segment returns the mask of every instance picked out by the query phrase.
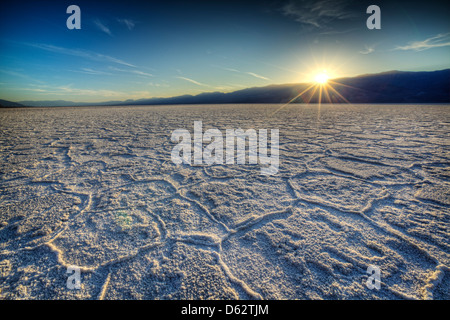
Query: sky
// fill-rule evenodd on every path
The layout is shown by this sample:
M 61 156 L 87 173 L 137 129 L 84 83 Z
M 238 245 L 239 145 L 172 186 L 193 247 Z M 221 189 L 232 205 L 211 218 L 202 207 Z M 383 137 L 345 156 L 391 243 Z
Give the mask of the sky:
M 19 101 L 65 100 L 79 102 L 94 102 L 163 97 L 219 91 L 226 92 L 274 84 L 299 83 L 312 81 L 317 73 L 325 71 L 331 79 L 392 70 L 411 71 L 426 71 L 450 68 L 450 5 L 443 1 L 314 0 L 204 1 L 79 1 L 3 1 L 0 7 L 0 99 Z M 366 23 L 371 14 L 365 13 L 370 4 L 378 5 L 381 12 L 381 29 L 368 29 Z M 81 10 L 80 29 L 68 29 L 66 22 L 71 15 L 66 12 L 69 5 L 77 5 Z

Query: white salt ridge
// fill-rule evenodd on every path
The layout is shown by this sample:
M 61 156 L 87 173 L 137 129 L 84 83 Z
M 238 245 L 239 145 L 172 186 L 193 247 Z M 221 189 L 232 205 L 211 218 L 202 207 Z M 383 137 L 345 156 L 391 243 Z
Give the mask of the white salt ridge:
M 448 106 L 362 106 L 318 106 L 290 105 L 273 114 L 278 105 L 222 105 L 218 106 L 195 106 L 5 109 L 0 111 L 0 271 L 0 298 L 11 299 L 401 299 L 449 299 L 450 275 L 449 207 L 450 169 Z M 193 131 L 193 122 L 202 120 L 204 128 L 280 129 L 280 167 L 277 176 L 262 176 L 256 165 L 174 165 L 170 160 L 172 130 L 182 128 Z M 74 265 L 81 268 L 81 290 L 68 290 L 66 268 Z M 366 287 L 368 265 L 378 266 L 381 271 L 381 290 L 371 290 Z

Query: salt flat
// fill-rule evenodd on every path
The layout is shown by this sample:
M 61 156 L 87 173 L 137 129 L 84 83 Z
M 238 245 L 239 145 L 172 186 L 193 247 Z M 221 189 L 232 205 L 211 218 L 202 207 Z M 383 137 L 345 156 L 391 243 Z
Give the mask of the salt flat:
M 409 299 L 449 299 L 450 277 L 450 107 L 440 105 L 289 105 L 274 113 L 280 105 L 213 105 L 209 106 L 160 106 L 0 109 L 0 299 Z M 175 144 L 170 139 L 173 130 L 181 128 L 192 132 L 194 121 L 202 120 L 204 130 L 210 128 L 279 129 L 280 161 L 278 174 L 269 176 L 261 175 L 259 165 L 175 165 L 169 156 Z M 67 289 L 67 266 L 81 267 L 81 290 Z M 370 289 L 366 286 L 369 264 L 380 268 L 381 289 Z

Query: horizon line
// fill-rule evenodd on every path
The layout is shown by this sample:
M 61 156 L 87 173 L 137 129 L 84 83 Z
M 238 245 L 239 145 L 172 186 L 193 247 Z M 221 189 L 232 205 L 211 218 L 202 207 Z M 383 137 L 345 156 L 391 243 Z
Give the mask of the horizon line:
M 61 105 L 61 107 L 84 106 L 104 106 L 108 103 L 114 103 L 114 106 L 127 105 L 126 102 L 135 103 L 144 100 L 172 99 L 186 97 L 197 97 L 206 94 L 227 94 L 251 89 L 264 88 L 276 86 L 302 85 L 306 85 L 314 83 L 314 81 L 309 81 L 307 82 L 297 82 L 281 83 L 277 84 L 275 83 L 262 86 L 253 86 L 231 91 L 206 91 L 195 94 L 184 93 L 177 95 L 166 97 L 158 97 L 158 96 L 135 99 L 113 100 L 103 100 L 94 102 L 84 101 L 75 101 L 58 99 L 50 100 L 8 100 L 0 98 L 2 101 L 20 104 L 25 103 L 49 103 L 56 102 L 69 103 L 73 105 Z M 347 76 L 330 78 L 329 80 L 350 79 L 372 76 L 389 74 L 392 73 L 424 73 L 440 72 L 450 70 L 450 67 L 448 68 L 433 70 L 411 71 L 394 70 L 380 71 L 382 72 L 360 74 L 353 76 Z M 161 105 L 193 104 L 204 104 L 202 103 L 191 103 L 161 103 Z M 19 107 L 40 107 L 38 106 L 29 106 L 26 105 L 22 106 L 16 106 Z M 219 104 L 229 104 L 234 102 L 226 102 L 224 103 L 216 103 Z M 251 104 L 255 102 L 247 102 Z

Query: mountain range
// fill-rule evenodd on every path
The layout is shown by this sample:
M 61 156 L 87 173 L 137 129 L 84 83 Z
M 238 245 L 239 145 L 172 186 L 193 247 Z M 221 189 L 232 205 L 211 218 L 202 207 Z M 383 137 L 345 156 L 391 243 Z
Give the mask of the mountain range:
M 445 70 L 416 72 L 392 71 L 374 74 L 369 74 L 352 77 L 333 79 L 323 88 L 328 88 L 322 92 L 322 102 L 345 103 L 450 103 L 450 68 Z M 319 102 L 319 90 L 311 96 L 313 89 L 308 90 L 302 95 L 298 95 L 311 86 L 311 83 L 301 83 L 299 84 L 283 84 L 249 88 L 226 93 L 222 92 L 208 92 L 195 95 L 184 95 L 166 98 L 152 98 L 135 100 L 115 101 L 108 101 L 97 103 L 84 103 L 60 100 L 50 101 L 23 101 L 15 102 L 0 100 L 0 107 L 43 106 L 77 106 L 96 105 L 100 106 L 127 105 L 156 105 L 179 104 L 211 104 L 266 103 L 302 103 L 306 102 L 315 103 Z

